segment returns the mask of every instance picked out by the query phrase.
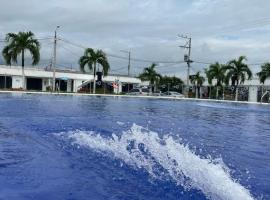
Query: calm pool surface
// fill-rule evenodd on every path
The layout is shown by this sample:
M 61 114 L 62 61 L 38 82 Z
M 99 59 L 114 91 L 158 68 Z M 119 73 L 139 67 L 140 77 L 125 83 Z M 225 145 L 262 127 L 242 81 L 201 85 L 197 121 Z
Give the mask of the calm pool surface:
M 32 95 L 21 94 L 0 94 L 0 199 L 16 200 L 25 199 L 56 199 L 79 200 L 88 199 L 101 200 L 105 199 L 116 200 L 163 200 L 198 199 L 270 199 L 270 110 L 269 106 L 220 103 L 124 98 L 75 96 Z

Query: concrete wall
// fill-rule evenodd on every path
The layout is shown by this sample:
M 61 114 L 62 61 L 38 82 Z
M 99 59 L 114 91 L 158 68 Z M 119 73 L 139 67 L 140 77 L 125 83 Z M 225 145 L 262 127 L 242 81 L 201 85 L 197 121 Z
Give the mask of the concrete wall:
M 117 94 L 121 93 L 122 91 L 122 83 L 120 82 L 118 82 L 118 87 L 115 87 L 114 89 L 114 93 Z
M 249 96 L 248 101 L 251 102 L 257 102 L 258 94 L 258 87 L 256 86 L 249 86 Z
M 74 80 L 73 83 L 73 92 L 77 92 L 79 88 L 79 85 L 80 87 L 85 80 Z
M 42 91 L 46 91 L 48 89 L 46 88 L 52 85 L 52 79 L 48 78 L 43 78 L 42 81 Z
M 23 80 L 22 76 L 12 76 L 12 88 L 14 89 L 18 89 L 23 88 Z
M 72 89 L 72 80 L 68 80 L 67 83 L 67 92 L 73 92 Z

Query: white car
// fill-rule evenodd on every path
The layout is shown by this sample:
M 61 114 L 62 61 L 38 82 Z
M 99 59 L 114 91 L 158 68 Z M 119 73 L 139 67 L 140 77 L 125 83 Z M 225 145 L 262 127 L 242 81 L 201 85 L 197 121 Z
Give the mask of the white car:
M 164 92 L 162 95 L 162 96 L 175 97 L 179 98 L 183 98 L 186 97 L 182 94 L 177 92 L 171 91 L 166 91 L 168 92 Z
M 145 88 L 135 88 L 131 90 L 130 89 L 129 93 L 126 94 L 128 95 L 149 95 L 150 91 L 149 89 Z

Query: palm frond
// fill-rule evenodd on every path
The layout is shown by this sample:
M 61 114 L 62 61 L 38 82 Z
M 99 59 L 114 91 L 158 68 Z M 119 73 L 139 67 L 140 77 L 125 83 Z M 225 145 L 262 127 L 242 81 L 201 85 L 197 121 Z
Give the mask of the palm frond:
M 6 35 L 6 39 L 7 45 L 4 49 L 2 53 L 4 58 L 5 58 L 7 64 L 11 64 L 12 62 L 17 63 L 17 57 L 22 54 L 25 50 L 29 50 L 30 53 L 32 57 L 32 65 L 37 65 L 40 59 L 40 45 L 38 41 L 34 38 L 34 34 L 30 31 L 28 32 L 19 32 L 18 34 L 14 33 L 9 33 Z M 7 54 L 7 50 L 8 48 L 8 52 Z
M 85 49 L 84 55 L 79 59 L 79 63 L 81 71 L 85 72 L 85 66 L 87 65 L 90 71 L 94 70 L 93 69 L 93 66 L 97 64 L 98 63 L 101 65 L 102 69 L 103 72 L 105 76 L 107 75 L 110 68 L 110 66 L 105 53 L 101 50 L 99 50 L 95 51 L 95 50 L 91 48 L 86 48 L 88 49 Z

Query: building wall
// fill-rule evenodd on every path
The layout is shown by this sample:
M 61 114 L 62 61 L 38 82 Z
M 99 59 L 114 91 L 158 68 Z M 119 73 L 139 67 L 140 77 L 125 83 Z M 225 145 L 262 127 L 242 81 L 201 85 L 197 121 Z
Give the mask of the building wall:
M 12 76 L 12 88 L 14 89 L 18 89 L 23 88 L 23 80 L 22 76 Z
M 73 92 L 72 89 L 72 80 L 68 80 L 67 83 L 67 92 Z
M 258 86 L 249 86 L 249 96 L 248 101 L 251 102 L 257 102 L 258 94 Z
M 120 82 L 118 82 L 117 86 L 118 84 L 118 86 L 114 88 L 114 93 L 117 94 L 122 93 L 122 83 Z
M 79 86 L 83 85 L 81 84 L 86 80 L 77 80 L 79 79 L 73 81 L 73 92 L 78 92 Z
M 47 91 L 47 87 L 51 86 L 52 84 L 52 79 L 48 78 L 43 78 L 42 81 L 42 90 L 43 92 Z
M 55 73 L 55 77 L 59 79 L 64 78 L 68 80 L 74 80 L 73 83 L 73 91 L 71 92 L 77 92 L 78 88 L 82 83 L 83 82 L 91 80 L 94 78 L 92 74 L 88 74 L 71 71 L 58 71 Z M 46 87 L 51 85 L 51 82 L 48 80 L 52 80 L 53 76 L 53 72 L 38 68 L 33 67 L 31 68 L 25 67 L 25 77 L 42 78 L 43 80 L 42 91 L 46 91 Z M 13 82 L 12 87 L 15 88 L 22 88 L 22 80 L 19 80 L 22 74 L 22 70 L 20 66 L 10 66 L 0 65 L 0 75 L 9 75 L 13 77 L 16 77 Z M 107 82 L 108 83 L 112 83 L 117 81 L 120 83 L 141 84 L 141 80 L 137 78 L 133 77 L 129 77 L 117 75 L 108 75 L 110 76 L 103 77 L 103 81 Z M 68 91 L 71 91 L 71 85 L 68 86 Z

